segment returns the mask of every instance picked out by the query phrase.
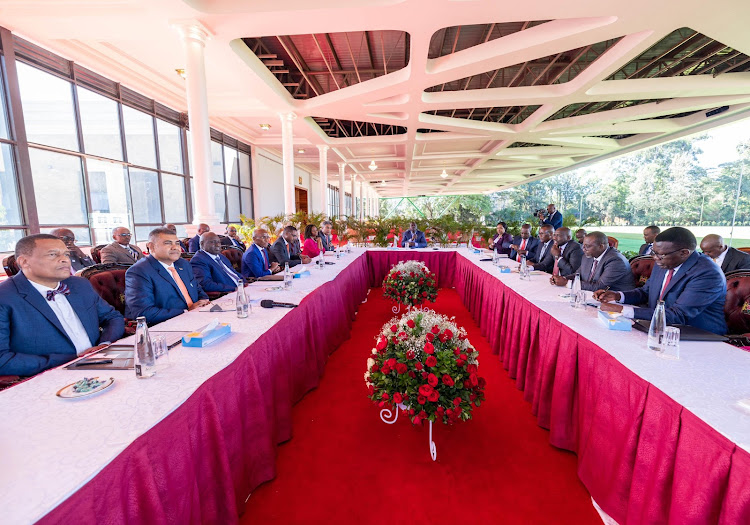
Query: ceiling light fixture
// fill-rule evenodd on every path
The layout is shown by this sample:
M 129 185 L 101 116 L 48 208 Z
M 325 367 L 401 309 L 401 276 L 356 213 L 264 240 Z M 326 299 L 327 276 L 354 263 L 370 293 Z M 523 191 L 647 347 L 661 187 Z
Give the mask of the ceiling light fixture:
M 271 126 L 270 124 L 261 124 L 259 125 L 262 130 L 266 131 L 270 130 Z
M 298 149 L 297 152 L 299 154 L 304 154 L 305 152 L 305 150 L 303 149 Z
M 387 186 L 387 184 L 385 180 L 382 180 L 380 186 L 383 187 Z
M 371 171 L 375 171 L 378 167 L 375 162 L 376 161 L 372 160 L 368 167 Z
M 444 179 L 448 177 L 448 175 L 445 169 L 443 169 L 442 173 L 439 175 Z
M 179 68 L 175 69 L 176 73 L 184 80 L 186 80 L 187 75 L 185 69 L 183 68 Z

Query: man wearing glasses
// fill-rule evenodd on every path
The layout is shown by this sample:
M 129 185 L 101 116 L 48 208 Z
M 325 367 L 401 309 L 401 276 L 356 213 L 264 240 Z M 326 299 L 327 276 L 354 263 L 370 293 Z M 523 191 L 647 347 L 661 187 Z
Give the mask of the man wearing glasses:
M 128 228 L 120 227 L 113 230 L 113 236 L 114 242 L 102 248 L 100 254 L 102 264 L 112 263 L 127 264 L 131 265 L 142 258 L 143 254 L 140 248 L 136 245 L 130 244 L 131 234 Z
M 696 252 L 696 238 L 688 229 L 673 226 L 656 236 L 652 249 L 655 265 L 651 276 L 642 288 L 622 292 L 599 290 L 595 292 L 594 298 L 602 302 L 601 310 L 612 312 L 621 312 L 625 318 L 650 320 L 660 298 L 665 304 L 667 325 L 687 325 L 718 334 L 727 334 L 727 328 L 724 315 L 724 307 L 726 295 L 726 281 L 720 268 L 708 258 Z
M 90 257 L 85 255 L 80 248 L 75 245 L 75 235 L 70 229 L 64 228 L 57 228 L 50 233 L 64 242 L 69 251 L 70 263 L 70 269 L 72 275 L 84 268 L 95 265 L 95 263 Z

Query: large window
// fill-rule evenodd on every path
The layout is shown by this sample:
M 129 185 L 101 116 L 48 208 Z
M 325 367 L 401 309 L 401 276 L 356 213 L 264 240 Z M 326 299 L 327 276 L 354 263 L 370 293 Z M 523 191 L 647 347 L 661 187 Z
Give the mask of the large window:
M 77 92 L 81 118 L 81 123 L 85 153 L 102 157 L 119 160 L 123 160 L 122 149 L 122 140 L 120 132 L 120 122 L 118 106 L 117 102 L 86 89 L 78 87 Z
M 130 195 L 128 184 L 128 171 L 125 166 L 119 163 L 107 162 L 94 159 L 87 159 L 86 164 L 88 175 L 91 206 L 89 216 L 93 237 L 94 244 L 105 244 L 111 242 L 113 228 L 124 227 L 132 228 L 131 218 Z
M 339 193 L 338 188 L 330 184 L 327 185 L 328 199 L 328 203 L 327 214 L 329 218 L 333 218 L 338 217 L 339 213 Z
M 153 117 L 137 110 L 124 105 L 122 109 L 123 115 L 124 127 L 126 138 L 128 162 L 135 165 L 153 168 L 157 168 L 154 134 L 154 126 Z
M 83 179 L 83 175 L 80 156 L 67 155 L 30 147 L 29 152 L 38 215 L 40 225 L 83 225 L 88 224 L 88 217 Z

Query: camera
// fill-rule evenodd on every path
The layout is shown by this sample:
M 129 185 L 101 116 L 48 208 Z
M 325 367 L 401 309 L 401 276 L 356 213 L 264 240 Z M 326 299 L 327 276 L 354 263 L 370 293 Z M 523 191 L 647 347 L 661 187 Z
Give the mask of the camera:
M 533 216 L 539 216 L 539 214 L 543 214 L 545 216 L 547 215 L 547 211 L 546 208 L 541 208 L 543 209 L 538 209 L 533 212 Z

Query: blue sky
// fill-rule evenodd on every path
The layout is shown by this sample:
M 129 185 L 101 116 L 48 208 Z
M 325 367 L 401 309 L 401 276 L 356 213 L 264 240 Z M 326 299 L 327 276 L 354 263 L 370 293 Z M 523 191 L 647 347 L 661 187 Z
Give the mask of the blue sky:
M 703 151 L 703 154 L 699 156 L 699 161 L 703 167 L 707 169 L 716 167 L 721 163 L 734 161 L 738 159 L 736 146 L 741 142 L 750 140 L 750 118 L 716 128 L 707 132 L 708 138 L 700 142 L 700 147 Z

